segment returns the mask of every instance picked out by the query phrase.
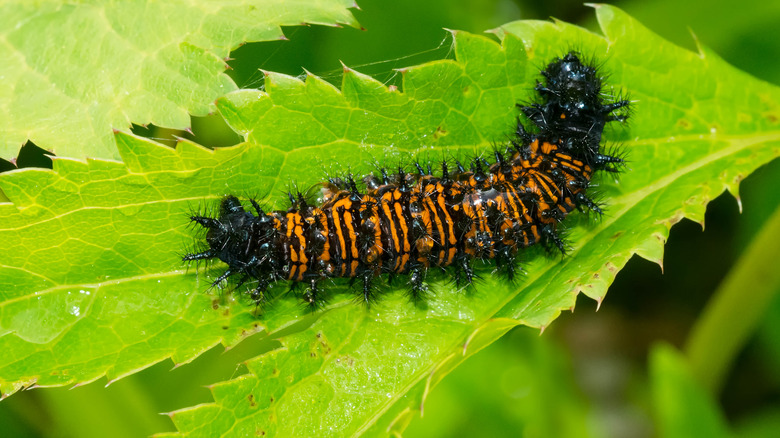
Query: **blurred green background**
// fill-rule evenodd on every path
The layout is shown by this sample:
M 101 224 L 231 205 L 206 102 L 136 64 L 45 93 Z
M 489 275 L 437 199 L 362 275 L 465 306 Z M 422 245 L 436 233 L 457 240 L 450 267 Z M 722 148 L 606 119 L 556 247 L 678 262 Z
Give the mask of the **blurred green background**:
M 529 436 L 653 437 L 665 434 L 653 406 L 652 383 L 648 366 L 651 347 L 661 341 L 683 349 L 692 327 L 711 296 L 751 240 L 780 203 L 780 163 L 776 160 L 748 177 L 741 186 L 742 215 L 733 196 L 722 195 L 709 204 L 705 228 L 686 220 L 673 228 L 666 249 L 663 275 L 657 265 L 635 257 L 618 276 L 597 314 L 595 303 L 581 296 L 575 313 L 562 315 L 541 337 L 537 331 L 520 327 L 464 364 L 442 382 L 426 400 L 423 417 L 412 420 L 405 437 L 486 436 Z M 393 69 L 451 56 L 451 39 L 443 27 L 479 33 L 516 19 L 546 19 L 550 16 L 597 30 L 593 10 L 576 1 L 464 0 L 358 0 L 361 9 L 353 12 L 365 30 L 346 28 L 300 27 L 285 29 L 289 41 L 244 45 L 233 52 L 229 73 L 240 87 L 262 87 L 260 68 L 300 76 L 304 69 L 338 84 L 340 79 L 341 63 L 391 84 L 401 85 Z M 206 385 L 243 374 L 238 363 L 270 347 L 252 337 L 227 353 L 217 347 L 197 359 L 195 364 L 172 369 L 167 361 L 105 387 L 105 380 L 73 389 L 57 388 L 21 392 L 0 403 L 0 437 L 65 436 L 142 436 L 174 429 L 171 422 L 161 413 L 211 400 Z M 658 34 L 681 46 L 695 50 L 693 35 L 735 66 L 763 80 L 780 85 L 780 2 L 767 0 L 711 1 L 613 1 Z M 735 437 L 780 436 L 780 300 L 777 295 L 734 363 L 717 398 L 718 417 L 728 423 Z M 173 135 L 188 137 L 210 148 L 238 143 L 239 139 L 217 116 L 193 119 L 192 133 L 137 127 L 134 132 L 173 144 Z M 33 146 L 25 147 L 16 164 L 46 166 Z M 0 164 L 0 170 L 15 167 L 7 162 Z

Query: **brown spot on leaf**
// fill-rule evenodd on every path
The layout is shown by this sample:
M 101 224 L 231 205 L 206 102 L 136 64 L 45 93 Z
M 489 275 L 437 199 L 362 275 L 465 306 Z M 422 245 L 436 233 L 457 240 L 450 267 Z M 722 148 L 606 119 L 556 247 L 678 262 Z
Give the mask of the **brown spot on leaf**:
M 322 332 L 317 332 L 315 335 L 320 341 L 321 350 L 323 354 L 324 355 L 328 355 L 331 351 L 331 349 L 326 339 L 323 338 Z
M 256 406 L 256 403 L 253 394 L 249 394 L 248 397 L 249 402 L 252 407 Z
M 665 223 L 669 226 L 673 225 L 681 221 L 684 217 L 684 213 L 680 211 L 677 211 L 673 216 L 666 221 L 662 221 L 660 222 Z
M 212 307 L 215 311 L 216 310 L 219 308 L 219 300 L 216 300 L 216 299 L 212 301 Z
M 345 365 L 352 367 L 354 364 L 354 359 L 348 355 L 345 355 L 338 358 L 336 358 L 335 362 L 338 363 L 342 363 L 342 360 Z
M 433 134 L 433 138 L 435 139 L 439 139 L 439 138 L 447 135 L 448 133 L 448 131 L 447 131 L 440 126 L 437 126 L 437 128 L 435 132 Z

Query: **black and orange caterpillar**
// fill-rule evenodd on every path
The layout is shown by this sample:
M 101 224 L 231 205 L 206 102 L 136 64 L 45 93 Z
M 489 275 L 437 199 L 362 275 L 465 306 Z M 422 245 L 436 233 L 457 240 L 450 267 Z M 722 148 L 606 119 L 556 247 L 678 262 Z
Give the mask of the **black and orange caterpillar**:
M 286 280 L 307 285 L 302 298 L 314 307 L 324 302 L 322 280 L 344 276 L 362 283 L 361 298 L 370 304 L 377 296 L 373 281 L 382 274 L 407 276 L 411 299 L 418 300 L 427 293 L 426 277 L 430 267 L 452 268 L 457 284 L 470 284 L 474 278 L 473 259 L 495 259 L 498 267 L 511 278 L 517 273 L 516 255 L 519 249 L 540 243 L 565 251 L 566 247 L 556 228 L 574 208 L 602 213 L 598 204 L 586 195 L 594 171 L 618 172 L 624 160 L 601 150 L 601 134 L 607 122 L 627 119 L 629 100 L 615 100 L 602 92 L 602 78 L 594 66 L 582 62 L 575 51 L 560 58 L 555 58 L 541 73 L 544 79 L 535 86 L 540 101 L 527 105 L 518 105 L 532 125 L 528 130 L 518 117 L 516 132 L 503 153 L 495 149 L 492 163 L 478 156 L 466 170 L 460 163 L 442 163 L 439 176 L 417 163 L 413 172 L 380 170 L 380 176 L 366 176 L 363 193 L 352 178 L 332 178 L 323 185 L 324 200 L 320 206 L 309 205 L 302 195 L 290 195 L 292 206 L 286 211 L 265 212 L 255 200 L 250 199 L 253 211 L 248 211 L 235 196 L 224 197 L 217 217 L 191 216 L 191 220 L 208 229 L 205 251 L 184 255 L 184 261 L 220 258 L 229 268 L 213 282 L 215 286 L 236 275 L 239 286 L 250 280 L 257 284 L 249 295 L 258 305 L 267 301 L 267 290 L 274 282 Z

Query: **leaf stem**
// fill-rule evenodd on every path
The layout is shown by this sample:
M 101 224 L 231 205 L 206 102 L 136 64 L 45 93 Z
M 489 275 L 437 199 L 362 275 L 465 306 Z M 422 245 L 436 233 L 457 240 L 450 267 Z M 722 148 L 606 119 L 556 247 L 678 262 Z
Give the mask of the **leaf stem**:
M 773 298 L 780 290 L 780 269 L 778 265 L 780 258 L 780 207 L 778 207 L 748 247 L 716 291 L 692 329 L 685 350 L 689 360 L 692 373 L 713 394 L 718 394 L 724 382 L 724 378 L 734 358 L 761 320 L 765 310 Z

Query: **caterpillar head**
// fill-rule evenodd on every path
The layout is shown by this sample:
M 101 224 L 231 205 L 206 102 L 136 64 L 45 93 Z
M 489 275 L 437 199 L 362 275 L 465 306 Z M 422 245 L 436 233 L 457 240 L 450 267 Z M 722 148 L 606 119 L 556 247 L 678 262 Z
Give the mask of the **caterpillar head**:
M 542 73 L 545 79 L 545 83 L 539 91 L 551 102 L 556 101 L 562 108 L 572 111 L 591 111 L 600 105 L 601 79 L 596 68 L 582 63 L 578 53 L 572 51 L 563 57 L 554 59 Z
M 258 215 L 246 211 L 238 199 L 233 196 L 227 196 L 222 200 L 218 217 L 214 218 L 203 216 L 192 216 L 191 220 L 208 229 L 206 236 L 206 242 L 209 248 L 203 252 L 185 255 L 182 260 L 187 261 L 218 258 L 229 266 L 227 273 L 239 273 L 251 277 L 257 277 L 261 271 L 274 271 L 274 265 L 275 261 L 272 256 L 275 234 L 273 217 L 265 214 L 256 202 L 251 201 Z M 222 280 L 222 275 L 218 281 Z
M 606 124 L 612 121 L 623 121 L 628 117 L 625 109 L 613 114 L 616 110 L 629 107 L 629 100 L 613 100 L 609 95 L 602 92 L 602 78 L 596 66 L 581 61 L 578 53 L 573 51 L 560 58 L 555 58 L 541 73 L 545 81 L 537 83 L 536 89 L 543 101 L 526 106 L 521 106 L 522 110 L 538 129 L 540 138 L 559 145 L 577 157 L 591 162 L 599 152 L 602 133 Z

